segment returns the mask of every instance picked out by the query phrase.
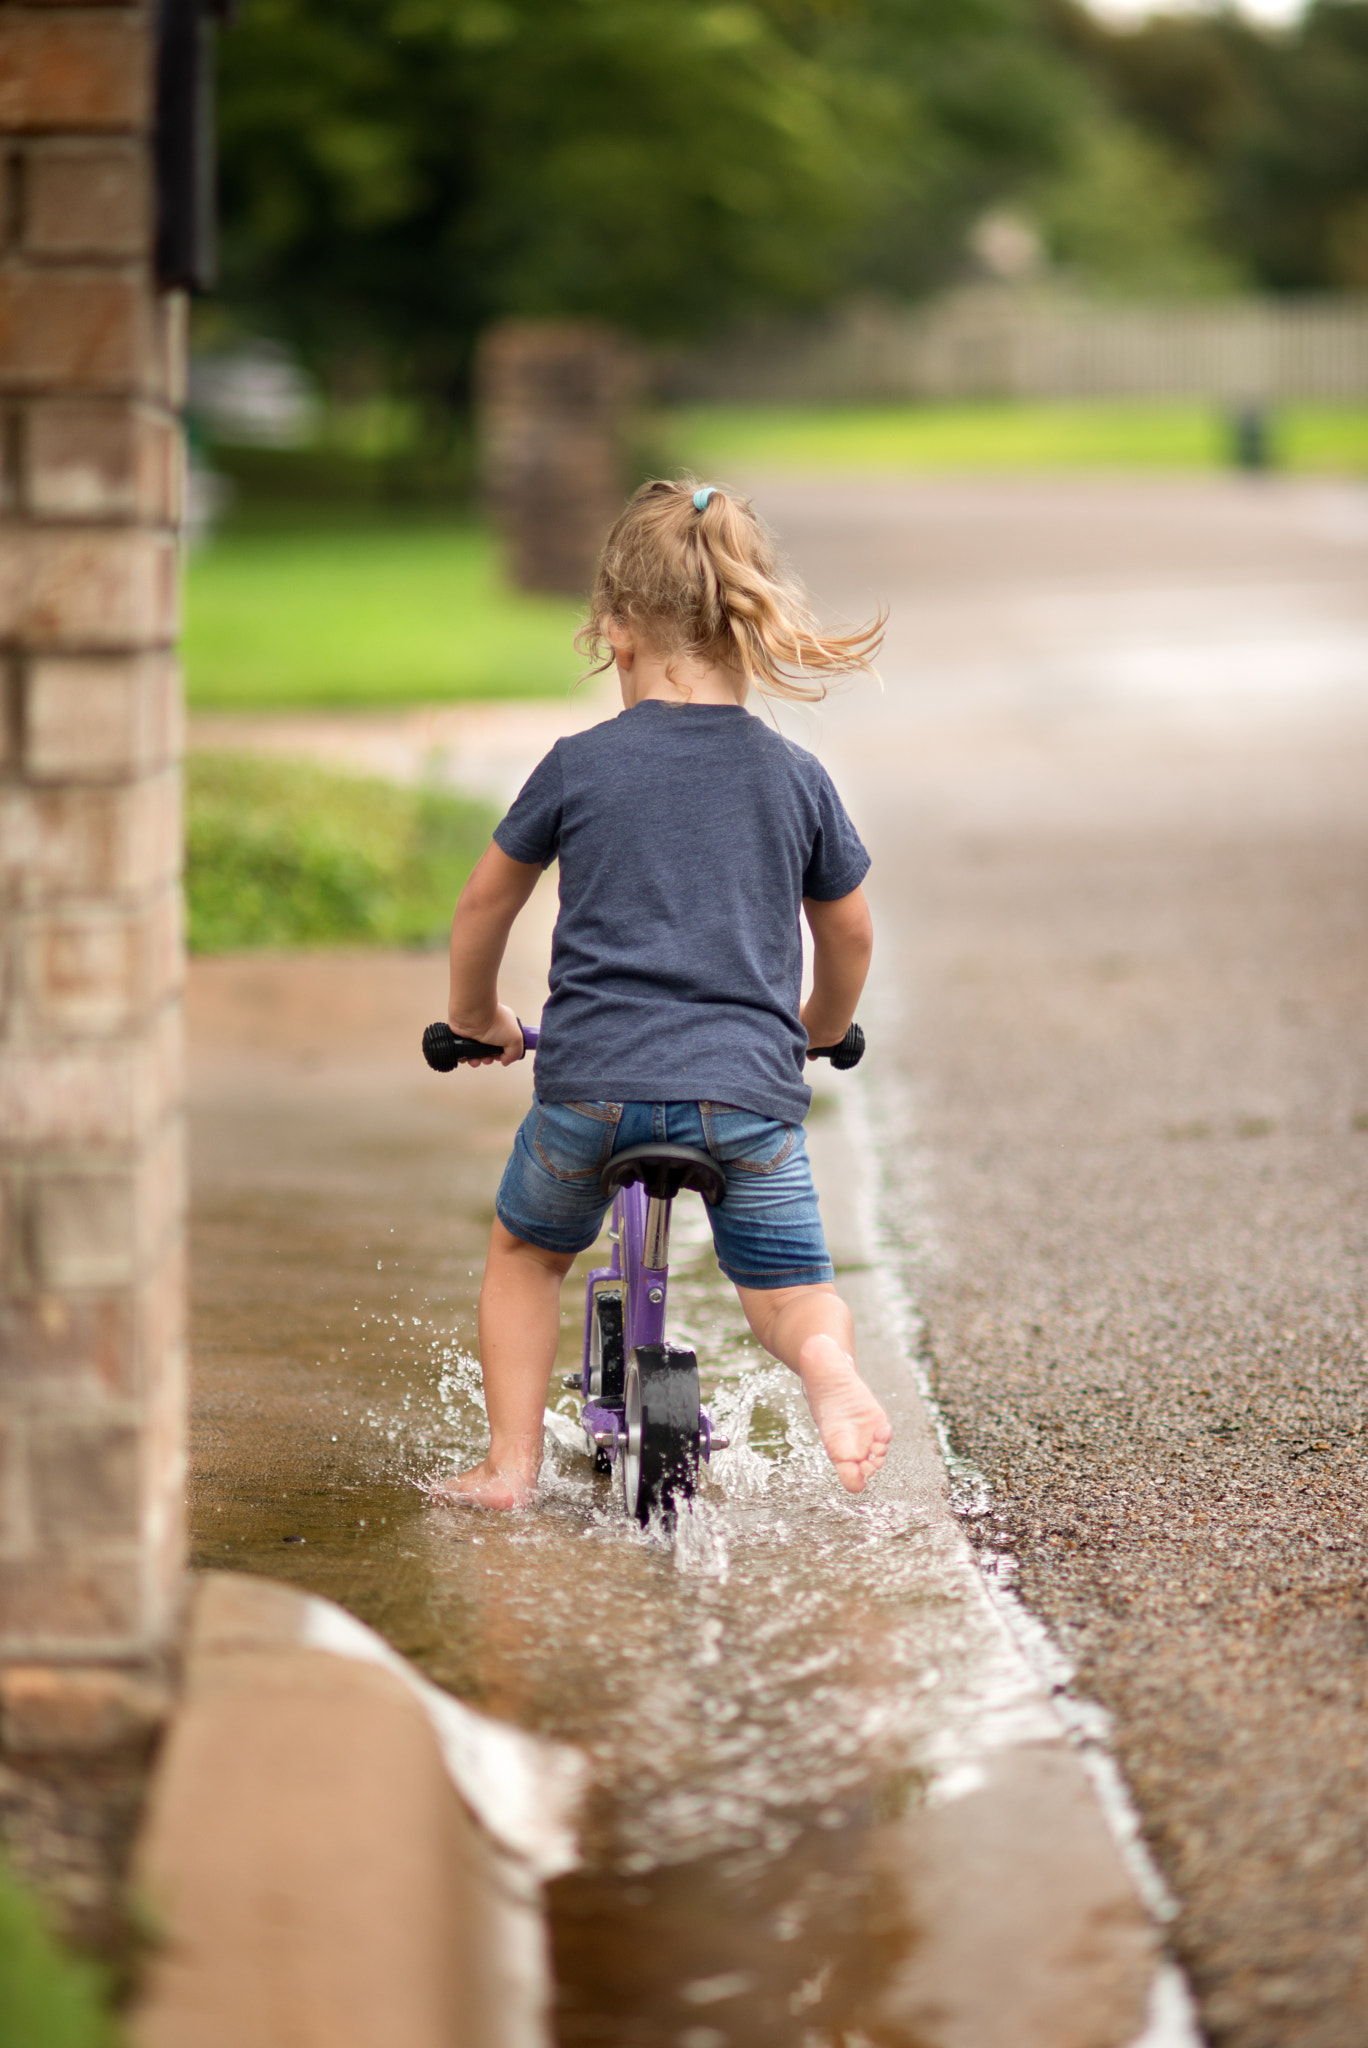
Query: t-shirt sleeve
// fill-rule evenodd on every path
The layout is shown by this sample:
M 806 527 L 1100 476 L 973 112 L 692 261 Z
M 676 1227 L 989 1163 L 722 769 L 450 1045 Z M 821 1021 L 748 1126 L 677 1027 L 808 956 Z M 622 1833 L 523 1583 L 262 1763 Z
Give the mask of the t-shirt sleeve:
M 856 890 L 870 869 L 870 858 L 824 768 L 817 786 L 818 822 L 803 879 L 803 897 L 818 901 L 836 901 Z
M 563 775 L 558 743 L 532 772 L 493 835 L 495 843 L 513 860 L 547 867 L 558 855 L 563 811 Z

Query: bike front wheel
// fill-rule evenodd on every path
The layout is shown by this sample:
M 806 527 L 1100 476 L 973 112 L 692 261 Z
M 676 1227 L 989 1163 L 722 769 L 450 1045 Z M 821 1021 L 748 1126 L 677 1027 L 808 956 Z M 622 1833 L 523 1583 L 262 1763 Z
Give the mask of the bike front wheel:
M 691 1497 L 696 1488 L 700 1441 L 700 1400 L 697 1364 L 694 1353 L 665 1346 L 636 1346 L 627 1365 L 625 1380 L 625 1439 L 619 1459 L 625 1510 L 644 1526 L 658 1507 L 669 1517 L 677 1500 Z

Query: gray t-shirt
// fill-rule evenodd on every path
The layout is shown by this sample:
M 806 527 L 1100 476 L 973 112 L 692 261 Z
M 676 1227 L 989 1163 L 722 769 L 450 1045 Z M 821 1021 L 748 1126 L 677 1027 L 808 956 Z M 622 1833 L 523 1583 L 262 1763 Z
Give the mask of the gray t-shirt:
M 514 861 L 545 864 L 560 858 L 560 907 L 534 1078 L 542 1101 L 718 1101 L 790 1124 L 803 1121 L 811 1096 L 802 1076 L 806 1039 L 799 1020 L 802 963 L 799 923 L 801 899 L 836 900 L 856 889 L 870 860 L 820 762 L 739 706 L 672 706 L 650 699 L 585 732 L 559 741 L 534 771 L 493 836 Z

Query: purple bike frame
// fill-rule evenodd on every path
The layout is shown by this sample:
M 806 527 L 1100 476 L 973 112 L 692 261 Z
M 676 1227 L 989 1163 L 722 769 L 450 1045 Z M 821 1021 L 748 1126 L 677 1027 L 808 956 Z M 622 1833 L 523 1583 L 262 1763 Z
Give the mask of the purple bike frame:
M 605 1284 L 616 1284 L 625 1296 L 623 1339 L 624 1363 L 639 1346 L 664 1345 L 669 1265 L 654 1267 L 645 1264 L 650 1199 L 639 1181 L 620 1190 L 613 1200 L 610 1228 L 612 1251 L 608 1265 L 590 1271 L 586 1288 L 581 1387 L 584 1403 L 581 1420 L 589 1446 L 606 1450 L 610 1460 L 617 1457 L 624 1425 L 624 1410 L 590 1398 L 590 1369 L 596 1289 Z M 712 1425 L 705 1413 L 700 1415 L 700 1454 L 706 1461 L 711 1451 Z M 523 1026 L 524 1046 L 534 1051 L 540 1034 L 536 1027 Z M 670 1204 L 664 1205 L 664 1239 L 667 1247 Z

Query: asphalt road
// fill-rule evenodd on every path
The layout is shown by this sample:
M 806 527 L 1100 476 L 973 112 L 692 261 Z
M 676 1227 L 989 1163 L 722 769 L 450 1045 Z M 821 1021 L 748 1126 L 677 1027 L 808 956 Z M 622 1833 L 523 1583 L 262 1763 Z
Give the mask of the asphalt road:
M 890 1248 L 922 1308 L 928 1366 L 956 1448 L 987 1480 L 989 1511 L 967 1517 L 975 1541 L 1076 1662 L 1075 1692 L 1102 1704 L 1150 1846 L 1180 1905 L 1172 1932 L 1211 2040 L 1227 2048 L 1358 2048 L 1368 2037 L 1368 1403 L 1368 488 L 1211 480 L 755 488 L 829 614 L 893 607 L 883 695 L 859 685 L 814 727 L 870 840 L 880 937 L 871 1070 Z

